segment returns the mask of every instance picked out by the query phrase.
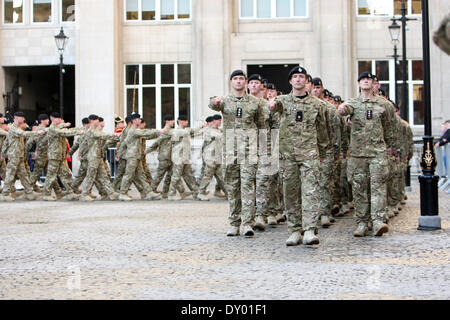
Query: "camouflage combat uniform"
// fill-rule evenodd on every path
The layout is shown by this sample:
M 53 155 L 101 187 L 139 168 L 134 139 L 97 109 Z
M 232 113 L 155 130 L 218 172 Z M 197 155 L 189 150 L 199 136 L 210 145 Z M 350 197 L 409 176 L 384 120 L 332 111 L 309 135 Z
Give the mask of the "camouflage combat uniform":
M 223 158 L 222 162 L 223 166 L 225 184 L 230 208 L 229 211 L 229 219 L 230 225 L 234 227 L 245 226 L 250 226 L 254 224 L 256 199 L 255 198 L 255 189 L 258 158 L 258 129 L 266 129 L 265 124 L 265 119 L 264 104 L 262 100 L 246 94 L 242 98 L 238 98 L 233 95 L 229 95 L 223 98 L 219 104 L 215 105 L 210 101 L 209 108 L 222 113 L 224 134 L 223 137 Z
M 65 188 L 67 193 L 69 194 L 73 193 L 72 184 L 72 176 L 67 164 L 66 156 L 67 154 L 67 150 L 66 137 L 79 135 L 83 132 L 79 128 L 65 129 L 60 128 L 52 124 L 48 129 L 47 133 L 48 139 L 48 160 L 47 173 L 43 191 L 43 196 L 50 196 L 54 183 L 57 183 L 57 178 L 59 177 Z
M 342 196 L 341 197 L 343 204 L 347 204 L 353 201 L 352 194 L 351 185 L 349 182 L 347 174 L 348 155 L 348 151 L 350 140 L 350 130 L 351 130 L 350 126 L 346 120 L 346 117 L 342 117 L 344 118 L 341 140 L 342 163 L 341 174 Z
M 0 130 L 0 177 L 3 181 L 5 179 L 6 169 L 6 163 L 5 159 L 6 155 L 3 155 L 1 151 L 4 143 L 5 143 L 8 132 L 1 129 Z
M 329 141 L 326 117 L 326 106 L 324 102 L 309 95 L 303 98 L 296 97 L 292 94 L 275 97 L 276 104 L 273 112 L 279 112 L 281 116 L 279 137 L 280 145 L 280 156 L 284 166 L 283 183 L 284 202 L 287 214 L 288 228 L 292 233 L 297 232 L 316 231 L 320 212 L 320 159 L 325 159 Z
M 355 206 L 355 212 L 357 223 L 363 222 L 367 225 L 370 218 L 374 222 L 384 222 L 386 218 L 386 202 L 387 196 L 386 179 L 388 175 L 387 145 L 393 145 L 393 141 L 394 137 L 393 132 L 395 117 L 394 111 L 385 99 L 376 96 L 368 99 L 361 96 L 344 102 L 345 114 L 350 116 L 351 124 L 351 134 L 349 152 L 349 158 L 347 166 L 347 173 L 349 180 L 352 184 L 352 189 Z

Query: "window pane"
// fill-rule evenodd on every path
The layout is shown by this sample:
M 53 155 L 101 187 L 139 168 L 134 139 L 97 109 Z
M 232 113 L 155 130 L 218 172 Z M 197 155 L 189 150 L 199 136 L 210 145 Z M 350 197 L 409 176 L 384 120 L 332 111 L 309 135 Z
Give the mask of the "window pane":
M 412 14 L 422 14 L 422 5 L 421 0 L 412 0 Z
M 370 15 L 370 8 L 369 10 L 368 0 L 358 0 L 358 14 L 361 15 Z
M 165 124 L 163 119 L 165 114 L 166 115 L 173 115 L 175 118 L 174 109 L 174 88 L 172 87 L 163 87 L 165 88 L 161 88 L 161 117 L 162 115 L 161 123 L 161 127 L 164 127 Z
M 253 0 L 241 0 L 241 17 L 253 17 Z
M 172 64 L 170 65 L 161 65 L 161 83 L 164 84 L 174 84 L 174 65 Z
M 126 67 L 126 85 L 130 85 L 139 84 L 139 66 L 137 65 L 129 65 L 127 66 Z
M 389 81 L 389 62 L 387 61 L 376 61 L 376 74 L 378 78 L 379 81 Z
M 290 15 L 290 0 L 277 0 L 276 9 L 277 7 L 277 17 L 289 17 Z
M 190 88 L 180 88 L 179 91 L 179 115 L 183 115 L 187 116 L 188 120 L 190 120 Z
M 408 13 L 408 1 L 398 0 L 394 0 L 394 14 L 397 15 L 401 15 L 401 9 L 403 1 L 405 3 L 406 13 Z
M 190 17 L 190 0 L 178 0 L 178 19 L 189 19 Z
M 176 0 L 160 0 L 161 2 L 161 20 L 173 20 L 174 18 L 174 1 Z
M 260 18 L 270 18 L 271 16 L 271 0 L 258 0 L 257 3 L 257 17 Z
M 155 0 L 142 0 L 142 20 L 155 20 L 155 15 L 156 11 L 155 10 L 156 6 L 155 4 Z
M 358 76 L 364 72 L 372 72 L 372 62 L 370 61 L 359 61 L 358 64 Z
M 190 84 L 191 82 L 191 65 L 189 64 L 179 64 L 178 67 L 178 83 L 181 84 Z
M 127 113 L 129 114 L 134 111 L 134 112 L 138 112 L 139 110 L 139 90 L 137 89 L 127 89 Z M 134 105 L 134 109 L 133 107 Z
M 62 0 L 62 21 L 68 21 L 72 22 L 75 21 L 75 0 Z
M 138 14 L 138 0 L 127 0 L 126 3 L 126 19 L 129 20 L 138 20 L 139 15 Z
M 373 0 L 368 2 L 372 13 L 375 15 L 383 16 L 388 15 L 392 15 L 393 10 L 392 1 L 393 0 L 379 0 L 373 1 Z
M 307 15 L 307 5 L 306 1 L 308 0 L 295 0 L 294 3 L 294 14 L 295 16 L 306 17 Z
M 156 82 L 155 69 L 155 65 L 143 65 L 143 84 L 155 84 Z
M 424 80 L 423 73 L 423 61 L 419 60 L 416 60 L 412 61 L 412 66 L 413 80 Z
M 51 14 L 52 12 L 51 8 L 52 0 L 33 0 L 33 22 L 51 22 L 52 18 Z
M 4 3 L 4 18 L 5 24 L 8 23 L 22 23 L 23 21 L 23 1 L 21 0 L 5 0 Z
M 152 128 L 156 128 L 156 89 L 154 88 L 143 88 L 143 117 L 146 121 L 147 123 L 147 127 Z
M 423 85 L 414 85 L 413 91 L 413 95 L 414 113 L 414 125 L 423 125 L 424 123 L 424 90 Z

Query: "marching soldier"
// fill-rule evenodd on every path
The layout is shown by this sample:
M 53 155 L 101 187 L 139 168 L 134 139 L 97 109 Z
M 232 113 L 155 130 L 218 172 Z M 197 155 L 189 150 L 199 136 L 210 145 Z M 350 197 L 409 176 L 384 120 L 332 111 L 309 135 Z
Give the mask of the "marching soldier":
M 146 141 L 148 140 L 141 138 L 141 142 L 140 148 L 141 158 L 143 169 L 145 174 L 145 178 L 147 182 L 151 187 L 152 183 L 152 177 L 150 169 L 146 159 Z M 146 127 L 146 122 L 142 117 L 141 122 L 140 129 L 145 129 Z
M 25 150 L 24 138 L 33 136 L 37 134 L 43 135 L 44 131 L 41 130 L 33 132 L 26 132 L 21 129 L 25 122 L 25 114 L 22 112 L 16 112 L 14 115 L 14 123 L 9 127 L 8 134 L 8 144 L 2 146 L 2 154 L 7 155 L 8 161 L 6 168 L 6 175 L 2 195 L 2 201 L 14 201 L 15 199 L 11 196 L 17 176 L 21 182 L 25 190 L 25 198 L 28 200 L 35 200 L 36 196 L 33 191 L 25 165 L 24 158 L 24 148 Z
M 5 157 L 2 153 L 2 148 L 4 143 L 5 143 L 8 133 L 9 126 L 8 128 L 9 121 L 5 120 L 2 116 L 2 114 L 0 114 L 1 115 L 0 120 L 0 177 L 2 181 L 2 184 L 5 179 L 6 169 L 6 164 Z M 2 190 L 2 188 L 0 188 L 0 193 Z
M 280 156 L 283 162 L 283 185 L 284 201 L 287 213 L 288 226 L 291 234 L 286 242 L 287 246 L 298 245 L 302 239 L 303 231 L 303 244 L 308 245 L 319 244 L 319 239 L 315 234 L 320 213 L 320 161 L 325 159 L 329 140 L 326 119 L 326 106 L 324 102 L 312 96 L 306 91 L 307 73 L 305 69 L 299 66 L 292 69 L 289 74 L 289 81 L 292 87 L 292 92 L 288 95 L 279 96 L 268 105 L 271 112 L 277 112 L 281 115 L 279 136 L 280 146 Z
M 223 135 L 219 128 L 221 127 L 222 118 L 220 115 L 212 116 L 211 126 L 206 127 L 203 134 L 204 144 L 202 150 L 202 155 L 204 163 L 203 170 L 204 171 L 200 183 L 198 199 L 202 201 L 208 201 L 206 190 L 214 176 L 216 180 L 216 184 L 223 190 L 226 190 L 223 179 L 222 162 L 222 137 Z
M 357 80 L 362 94 L 357 98 L 351 99 L 339 106 L 339 113 L 350 116 L 351 124 L 350 156 L 347 169 L 348 175 L 353 187 L 353 195 L 358 226 L 354 233 L 356 237 L 364 237 L 368 230 L 369 219 L 372 219 L 374 236 L 379 236 L 388 231 L 388 225 L 384 223 L 386 214 L 386 201 L 387 197 L 386 178 L 388 174 L 388 165 L 386 155 L 388 150 L 387 145 L 393 145 L 393 130 L 395 115 L 385 99 L 374 95 L 372 89 L 373 75 L 364 71 Z M 369 197 L 370 199 L 370 210 L 369 207 Z
M 258 129 L 265 129 L 265 115 L 264 108 L 265 102 L 246 93 L 247 78 L 242 70 L 235 70 L 230 77 L 232 93 L 226 97 L 212 97 L 208 108 L 222 113 L 224 123 L 223 150 L 223 164 L 226 189 L 230 206 L 229 217 L 231 227 L 226 236 L 237 236 L 240 232 L 240 226 L 242 226 L 244 235 L 250 237 L 254 235 L 253 227 L 255 214 L 255 189 L 257 166 L 258 161 L 257 152 Z
M 145 194 L 145 200 L 159 200 L 160 196 L 152 191 L 150 186 L 144 178 L 144 174 L 141 160 L 142 158 L 140 150 L 140 138 L 149 139 L 153 139 L 158 137 L 161 133 L 165 133 L 165 130 L 159 130 L 139 129 L 141 121 L 140 115 L 135 113 L 130 116 L 132 126 L 128 129 L 126 139 L 122 142 L 126 147 L 126 152 L 124 156 L 126 160 L 126 169 L 121 183 L 119 200 L 124 201 L 129 201 L 133 200 L 127 194 L 132 182 L 135 180 L 139 185 L 141 185 Z
M 130 116 L 125 117 L 126 127 L 122 130 L 119 142 L 116 147 L 116 161 L 118 161 L 118 166 L 113 183 L 114 191 L 119 192 L 120 190 L 121 182 L 126 169 L 126 161 L 125 157 L 126 151 L 126 144 L 122 143 L 125 141 L 128 132 L 132 125 Z

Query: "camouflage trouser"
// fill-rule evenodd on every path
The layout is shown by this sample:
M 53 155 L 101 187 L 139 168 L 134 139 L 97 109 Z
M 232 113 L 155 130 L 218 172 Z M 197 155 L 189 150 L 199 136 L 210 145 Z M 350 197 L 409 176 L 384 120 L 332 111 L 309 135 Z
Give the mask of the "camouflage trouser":
M 334 188 L 333 181 L 334 160 L 332 155 L 328 155 L 320 164 L 320 216 L 330 216 L 332 207 L 332 198 L 331 196 Z
M 115 178 L 113 182 L 113 187 L 116 192 L 119 192 L 120 190 L 121 185 L 123 176 L 125 172 L 127 165 L 127 161 L 128 160 L 120 158 L 122 159 L 119 159 L 117 171 L 115 175 Z
M 33 192 L 33 189 L 31 185 L 25 163 L 23 158 L 9 158 L 6 168 L 6 172 L 4 181 L 3 194 L 8 195 L 15 190 L 14 185 L 16 180 L 16 176 L 21 182 L 25 190 L 25 193 L 29 194 Z
M 159 162 L 157 170 L 156 175 L 152 182 L 152 186 L 153 192 L 157 192 L 158 187 L 161 181 L 164 179 L 163 189 L 163 193 L 168 193 L 169 191 L 170 186 L 172 177 L 172 171 L 173 165 L 171 161 L 165 160 L 164 160 L 159 161 Z M 185 192 L 185 189 L 181 181 L 177 184 L 177 189 L 180 194 Z M 164 178 L 165 175 L 165 180 Z
M 342 202 L 345 204 L 349 202 L 353 201 L 352 190 L 351 185 L 348 180 L 347 171 L 348 159 L 343 159 L 342 162 L 341 176 L 342 192 Z
M 216 191 L 221 189 L 225 190 L 224 187 L 223 173 L 222 166 L 221 164 L 211 163 L 204 162 L 204 164 L 202 168 L 203 174 L 200 181 L 199 192 L 199 193 L 204 194 L 206 194 L 206 191 L 214 176 L 216 180 Z
M 181 177 L 183 179 L 190 190 L 195 193 L 198 193 L 198 189 L 199 187 L 197 182 L 195 179 L 191 164 L 174 164 L 172 170 L 172 176 L 169 191 L 169 195 L 175 196 L 177 190 L 176 186 L 181 183 Z
M 72 182 L 72 176 L 69 168 L 68 167 L 66 159 L 62 160 L 54 160 L 50 159 L 48 163 L 47 169 L 47 173 L 45 182 L 43 190 L 43 196 L 47 196 L 51 195 L 51 189 L 54 188 L 53 184 L 58 183 L 57 178 L 59 177 L 67 192 L 72 194 L 73 190 L 71 186 Z
M 336 206 L 342 207 L 342 186 L 340 177 L 341 175 L 342 167 L 342 163 L 341 159 L 337 160 L 334 160 L 334 164 L 333 162 L 334 167 L 332 181 L 333 181 L 333 185 L 332 202 L 333 206 L 338 205 Z
M 148 184 L 151 185 L 152 185 L 152 177 L 151 172 L 149 166 L 145 157 L 143 157 L 142 160 L 142 164 L 145 175 L 145 178 Z
M 5 180 L 6 178 L 6 163 L 5 159 L 0 159 L 0 176 L 2 180 Z
M 277 178 L 278 174 L 274 174 L 267 170 L 270 170 L 270 166 L 259 164 L 256 175 L 256 207 L 255 216 L 264 216 L 262 217 L 275 216 L 279 213 L 278 211 L 280 206 L 279 203 L 278 182 Z
M 83 196 L 84 195 L 88 195 L 91 193 L 93 185 L 95 184 L 98 190 L 101 195 L 109 195 L 113 193 L 113 188 L 110 181 L 110 177 L 105 168 L 104 163 L 102 159 L 96 159 L 96 160 L 88 162 L 86 176 L 81 186 Z
M 112 183 L 111 176 L 111 172 L 109 167 L 105 159 L 103 158 L 102 160 L 104 168 L 107 174 L 108 178 L 110 182 L 111 183 Z
M 43 158 L 42 157 L 38 157 L 35 161 L 34 167 L 30 177 L 30 182 L 33 187 L 35 187 L 36 182 L 40 179 L 42 172 L 46 171 L 48 163 L 48 159 L 47 157 Z M 58 181 L 55 181 L 52 187 L 56 195 L 58 195 L 62 194 L 62 191 Z
M 284 165 L 283 184 L 284 201 L 287 213 L 287 222 L 290 232 L 316 230 L 320 212 L 320 161 L 312 159 L 303 161 L 283 160 Z
M 141 159 L 137 158 L 133 158 L 131 159 L 127 159 L 126 164 L 126 168 L 124 176 L 123 174 L 122 182 L 120 188 L 120 194 L 127 194 L 132 182 L 134 182 L 139 192 L 144 192 L 147 194 L 151 192 L 151 187 L 146 181 Z M 142 190 L 139 189 L 142 187 Z
M 251 225 L 254 223 L 255 215 L 255 207 L 256 201 L 255 197 L 256 179 L 257 165 L 243 164 L 242 165 L 236 164 L 224 165 L 224 174 L 225 186 L 227 193 L 229 205 L 229 219 L 230 225 L 238 227 L 241 225 Z
M 392 179 L 390 194 L 390 196 L 391 196 L 389 205 L 393 206 L 397 205 L 402 201 L 404 197 L 405 185 L 405 178 L 406 164 L 403 162 L 396 162 Z
M 350 157 L 347 166 L 347 174 L 352 185 L 353 196 L 355 207 L 355 214 L 357 223 L 362 222 L 368 223 L 370 218 L 374 221 L 386 221 L 386 205 L 387 195 L 386 178 L 388 175 L 388 163 L 384 154 L 374 158 L 360 158 Z
M 200 183 L 199 185 L 201 185 L 201 181 L 203 181 L 204 173 L 205 169 L 206 168 L 204 167 L 208 165 L 203 161 L 200 175 L 199 179 Z M 226 193 L 225 189 L 218 183 L 217 179 L 216 178 L 215 191 L 215 192 L 219 192 L 222 190 Z M 222 176 L 222 182 L 224 186 L 223 178 L 223 174 Z M 222 166 L 221 168 L 221 172 L 223 173 Z M 206 188 L 208 187 L 207 185 Z M 211 178 L 212 180 L 212 177 Z M 208 184 L 209 186 L 209 183 Z
M 81 160 L 80 161 L 80 165 L 77 174 L 73 180 L 72 184 L 72 188 L 75 190 L 79 190 L 78 189 L 84 180 L 85 179 L 88 167 L 88 163 L 87 159 L 83 159 Z

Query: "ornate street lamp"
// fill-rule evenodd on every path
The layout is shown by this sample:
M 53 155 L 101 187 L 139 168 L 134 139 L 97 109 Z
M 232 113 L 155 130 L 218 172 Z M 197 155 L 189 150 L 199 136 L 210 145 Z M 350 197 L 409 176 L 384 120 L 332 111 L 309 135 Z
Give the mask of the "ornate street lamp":
M 390 34 L 392 43 L 394 44 L 394 54 L 395 55 L 389 56 L 394 58 L 394 80 L 395 84 L 394 88 L 395 96 L 395 102 L 398 103 L 397 88 L 397 68 L 399 55 L 397 53 L 397 46 L 399 42 L 400 30 L 400 25 L 397 24 L 396 20 L 391 20 L 394 22 L 388 27 Z
M 63 76 L 65 72 L 63 62 L 63 55 L 68 42 L 69 37 L 65 36 L 62 26 L 59 34 L 55 36 L 55 40 L 58 51 L 60 55 L 60 89 L 59 99 L 60 101 L 60 114 L 63 119 L 64 117 L 64 111 L 63 90 Z

